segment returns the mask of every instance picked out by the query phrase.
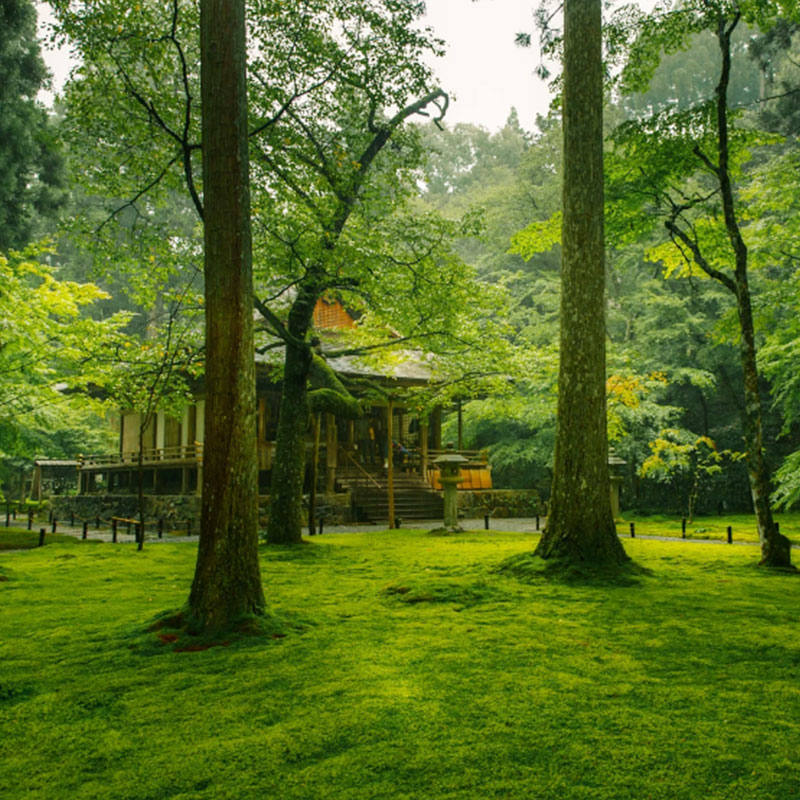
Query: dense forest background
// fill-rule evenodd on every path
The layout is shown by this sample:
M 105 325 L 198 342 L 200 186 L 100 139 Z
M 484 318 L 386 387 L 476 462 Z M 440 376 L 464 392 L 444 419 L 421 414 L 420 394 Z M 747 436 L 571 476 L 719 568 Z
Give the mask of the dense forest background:
M 105 414 L 113 405 L 178 407 L 202 371 L 202 239 L 192 200 L 178 178 L 161 180 L 154 198 L 131 201 L 142 163 L 161 154 L 145 147 L 123 168 L 111 160 L 112 108 L 98 109 L 91 70 L 75 74 L 54 111 L 46 112 L 34 97 L 45 81 L 32 4 L 14 0 L 0 35 L 0 64 L 8 79 L 0 91 L 3 186 L 17 188 L 0 198 L 0 268 L 5 274 L 0 299 L 0 480 L 6 493 L 14 491 L 33 457 L 64 458 L 115 446 Z M 547 498 L 552 460 L 558 353 L 561 140 L 558 104 L 527 131 L 512 108 L 505 126 L 495 133 L 473 125 L 415 122 L 378 162 L 368 186 L 370 199 L 347 224 L 340 262 L 358 263 L 376 284 L 362 293 L 344 283 L 332 289 L 364 312 L 363 342 L 392 326 L 412 334 L 421 321 L 397 300 L 397 262 L 419 257 L 418 268 L 460 287 L 457 312 L 446 325 L 459 328 L 463 348 L 454 351 L 451 339 L 438 343 L 443 388 L 419 402 L 446 403 L 449 438 L 455 439 L 456 404 L 462 409 L 464 448 L 488 450 L 496 488 L 535 488 Z M 607 99 L 607 314 L 609 441 L 623 484 L 622 507 L 645 512 L 751 510 L 742 428 L 744 405 L 735 302 L 728 291 L 697 269 L 664 226 L 676 202 L 685 204 L 696 235 L 716 265 L 728 260 L 718 197 L 707 189 L 702 163 L 691 163 L 692 149 L 714 135 L 707 113 L 720 73 L 720 52 L 713 32 L 698 32 L 667 52 L 647 80 L 610 80 Z M 736 136 L 732 146 L 736 195 L 751 260 L 750 275 L 764 406 L 765 449 L 780 504 L 791 505 L 800 495 L 800 386 L 796 377 L 800 284 L 798 235 L 800 99 L 800 39 L 795 25 L 780 20 L 765 33 L 741 23 L 735 29 L 729 103 Z M 308 253 L 297 246 L 315 216 L 292 199 L 292 163 L 307 163 L 300 141 L 313 124 L 302 119 L 292 131 L 276 130 L 270 146 L 254 143 L 252 179 L 257 182 L 270 167 L 288 176 L 281 190 L 254 191 L 255 261 L 264 296 L 279 274 L 293 276 Z M 295 210 L 298 229 L 264 222 L 281 207 Z M 298 149 L 297 161 L 275 159 L 275 140 Z M 427 317 L 454 300 L 438 289 Z M 103 386 L 108 408 L 85 392 Z M 87 119 L 92 115 L 100 133 L 87 140 Z M 327 111 L 341 122 L 346 102 Z M 279 298 L 272 307 L 278 316 L 289 311 Z M 426 332 L 432 352 L 437 352 L 437 339 Z M 650 180 L 632 187 L 631 174 Z M 353 139 L 365 136 L 350 120 Z

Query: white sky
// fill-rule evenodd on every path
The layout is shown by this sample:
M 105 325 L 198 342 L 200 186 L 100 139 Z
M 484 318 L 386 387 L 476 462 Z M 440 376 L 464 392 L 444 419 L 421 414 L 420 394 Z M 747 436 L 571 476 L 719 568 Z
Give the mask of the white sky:
M 534 74 L 539 55 L 532 12 L 540 0 L 426 0 L 427 14 L 424 20 L 447 44 L 446 58 L 435 60 L 434 65 L 443 89 L 451 93 L 451 104 L 446 117 L 448 123 L 471 122 L 495 130 L 504 124 L 512 106 L 518 110 L 522 126 L 528 130 L 534 129 L 536 114 L 546 115 L 550 101 L 547 83 Z M 519 48 L 514 42 L 517 32 L 528 32 L 534 36 L 531 48 Z
M 517 108 L 522 126 L 529 131 L 534 128 L 537 114 L 547 114 L 550 100 L 547 83 L 533 74 L 539 58 L 532 13 L 540 0 L 426 0 L 427 14 L 422 22 L 432 27 L 438 36 L 447 42 L 447 55 L 433 63 L 442 88 L 451 93 L 451 103 L 447 116 L 448 123 L 471 122 L 495 130 L 503 125 L 512 106 Z M 71 67 L 68 54 L 49 51 L 44 47 L 44 57 L 54 76 L 54 88 L 59 92 Z M 531 32 L 534 42 L 530 48 L 520 48 L 513 43 L 517 32 Z M 38 2 L 40 21 L 49 17 L 49 7 Z M 41 99 L 48 104 L 52 102 L 52 93 L 43 93 Z M 638 0 L 642 6 L 652 6 L 654 0 Z

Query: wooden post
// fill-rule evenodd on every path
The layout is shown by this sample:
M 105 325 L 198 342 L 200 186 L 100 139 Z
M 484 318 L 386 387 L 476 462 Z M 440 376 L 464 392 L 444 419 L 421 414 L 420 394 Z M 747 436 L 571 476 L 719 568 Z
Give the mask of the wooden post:
M 316 491 L 318 472 L 318 467 L 320 444 L 320 435 L 321 413 L 313 414 L 312 420 L 313 438 L 313 444 L 309 500 L 308 515 L 308 523 L 309 535 L 315 535 L 316 531 L 315 527 Z
M 163 518 L 158 519 L 158 538 L 161 539 L 163 538 L 164 522 Z
M 28 510 L 27 530 L 30 531 L 32 530 L 32 526 L 34 513 L 32 508 Z
M 117 542 L 117 520 L 112 518 L 111 522 L 112 524 L 112 542 L 115 543 Z
M 40 528 L 39 533 L 39 537 L 38 546 L 41 547 L 44 545 L 45 534 L 45 530 L 44 528 Z
M 393 442 L 393 401 L 390 397 L 388 404 L 387 411 L 387 425 L 386 430 L 388 458 L 387 484 L 388 498 L 389 529 L 395 529 L 395 508 L 394 487 Z
M 433 441 L 433 450 L 442 450 L 441 412 L 441 406 L 437 406 L 432 413 Z
M 728 526 L 727 529 L 727 543 L 732 544 L 732 526 Z
M 428 462 L 428 431 L 427 414 L 424 418 L 419 420 L 420 440 L 420 476 L 423 480 L 427 480 Z
M 86 540 L 87 539 L 88 527 L 88 521 L 84 519 L 82 529 L 82 539 Z
M 325 492 L 329 494 L 333 493 L 335 489 L 335 479 L 338 460 L 338 432 L 335 415 L 330 413 L 326 415 L 326 461 Z
M 52 533 L 55 534 L 57 530 L 57 520 L 54 516 L 52 522 Z
M 630 526 L 630 532 L 631 538 L 635 538 L 635 523 L 631 522 L 629 528 Z
M 683 517 L 682 520 L 682 538 L 686 538 L 686 528 L 687 522 L 685 517 Z

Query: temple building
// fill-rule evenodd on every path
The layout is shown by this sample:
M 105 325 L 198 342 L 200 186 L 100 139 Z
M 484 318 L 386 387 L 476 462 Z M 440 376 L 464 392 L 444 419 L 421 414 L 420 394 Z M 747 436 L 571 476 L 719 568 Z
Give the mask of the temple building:
M 374 401 L 360 420 L 345 420 L 328 413 L 318 414 L 318 423 L 310 426 L 306 439 L 307 463 L 305 492 L 314 491 L 329 497 L 346 495 L 352 519 L 388 519 L 387 497 L 388 481 L 392 481 L 396 514 L 407 519 L 441 516 L 441 488 L 433 461 L 442 451 L 442 408 L 426 413 L 388 400 Z M 140 460 L 145 492 L 150 495 L 178 495 L 199 494 L 202 487 L 203 444 L 205 405 L 201 387 L 179 419 L 158 411 L 145 429 L 141 457 L 139 452 L 140 414 L 125 409 L 119 412 L 119 447 L 114 453 L 81 456 L 79 463 L 79 494 L 129 495 L 138 491 Z M 281 387 L 271 379 L 273 365 L 257 355 L 257 431 L 260 494 L 269 493 L 277 427 Z M 406 389 L 430 383 L 430 372 L 423 360 L 408 360 L 394 366 L 388 376 L 369 369 L 353 357 L 337 357 L 326 361 L 358 397 L 360 385 L 379 385 L 389 397 Z M 354 326 L 354 320 L 338 301 L 319 300 L 313 316 L 316 331 L 329 331 Z M 463 452 L 466 457 L 460 489 L 491 489 L 491 471 L 484 454 Z

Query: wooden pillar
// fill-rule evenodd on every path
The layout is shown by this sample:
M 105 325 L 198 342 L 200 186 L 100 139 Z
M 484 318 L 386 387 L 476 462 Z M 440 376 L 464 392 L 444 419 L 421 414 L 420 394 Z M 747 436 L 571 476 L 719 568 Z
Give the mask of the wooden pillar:
M 258 397 L 257 428 L 257 438 L 259 442 L 266 440 L 267 412 L 267 402 L 266 397 Z
M 441 418 L 442 414 L 441 410 L 441 406 L 437 406 L 431 414 L 431 419 L 433 438 L 433 450 L 442 450 L 442 437 L 441 435 L 442 431 Z
M 151 416 L 155 427 L 154 436 L 154 442 L 156 453 L 154 458 L 159 459 L 163 457 L 163 452 L 166 445 L 166 418 L 164 412 L 159 411 Z
M 320 440 L 321 414 L 317 413 L 312 416 L 313 444 L 310 487 L 308 513 L 308 526 L 310 535 L 315 535 L 316 531 L 316 498 Z
M 199 400 L 197 404 L 196 419 L 196 438 L 199 443 L 204 443 L 205 423 L 205 400 Z
M 387 409 L 387 427 L 386 425 L 388 463 L 387 484 L 388 498 L 389 528 L 394 530 L 395 524 L 394 491 L 394 473 L 392 443 L 393 439 L 393 402 L 390 397 Z
M 42 489 L 42 473 L 41 466 L 37 464 L 34 468 L 34 474 L 32 490 L 32 497 L 39 502 L 41 501 Z
M 325 491 L 329 494 L 334 492 L 335 488 L 335 482 L 336 470 L 338 463 L 338 432 L 335 415 L 330 413 L 326 415 L 326 476 Z
M 427 480 L 428 460 L 428 438 L 429 432 L 428 428 L 427 415 L 423 418 L 419 420 L 420 430 L 420 475 L 423 480 Z
M 197 401 L 196 409 L 195 426 L 196 445 L 204 443 L 205 426 L 205 400 L 203 399 Z M 203 475 L 202 452 L 202 448 L 196 449 L 197 469 L 197 483 L 195 492 L 197 496 L 202 496 Z

